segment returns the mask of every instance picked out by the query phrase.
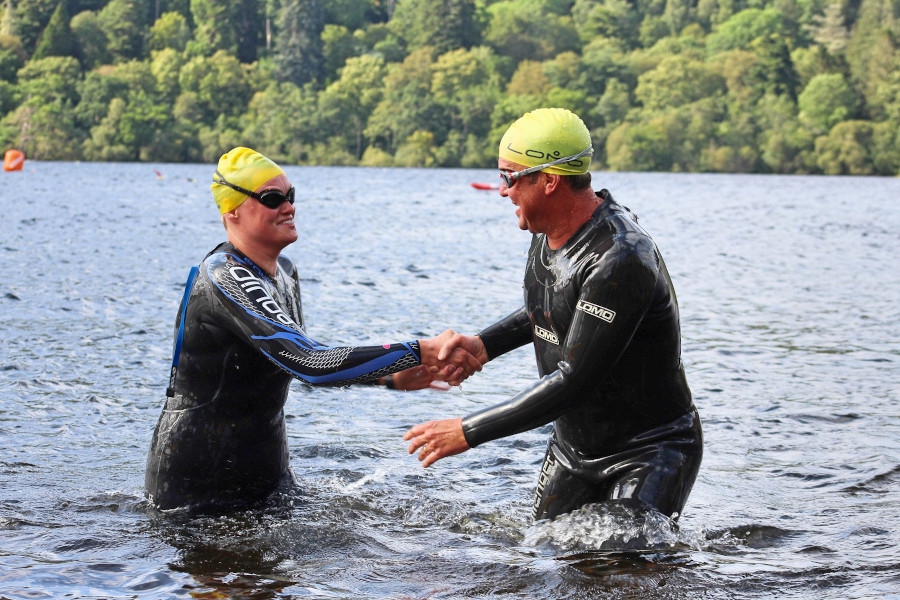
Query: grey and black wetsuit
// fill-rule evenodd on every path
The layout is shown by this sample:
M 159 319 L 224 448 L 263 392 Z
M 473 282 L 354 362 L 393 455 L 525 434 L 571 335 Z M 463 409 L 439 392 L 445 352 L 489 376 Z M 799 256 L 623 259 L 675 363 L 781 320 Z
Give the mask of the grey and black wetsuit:
M 533 514 L 536 519 L 550 518 L 593 502 L 617 499 L 638 500 L 670 516 L 681 512 L 698 472 L 702 454 L 702 431 L 681 361 L 680 323 L 675 293 L 660 252 L 629 210 L 616 203 L 606 189 L 597 194 L 603 201 L 589 221 L 559 250 L 550 250 L 543 235 L 535 235 L 530 249 L 524 283 L 525 307 L 479 333 L 491 358 L 533 341 L 541 380 L 510 400 L 463 418 L 463 430 L 470 447 L 553 422 L 553 428 L 538 485 Z
M 167 401 L 154 432 L 144 481 L 149 499 L 157 508 L 235 506 L 265 498 L 290 472 L 283 410 L 292 377 L 313 384 L 350 384 L 368 381 L 421 364 L 418 341 L 366 347 L 327 347 L 306 336 L 303 327 L 299 281 L 295 266 L 286 256 L 279 257 L 276 277 L 270 277 L 228 242 L 215 248 L 202 262 L 195 278 L 190 279 L 176 324 L 175 360 Z

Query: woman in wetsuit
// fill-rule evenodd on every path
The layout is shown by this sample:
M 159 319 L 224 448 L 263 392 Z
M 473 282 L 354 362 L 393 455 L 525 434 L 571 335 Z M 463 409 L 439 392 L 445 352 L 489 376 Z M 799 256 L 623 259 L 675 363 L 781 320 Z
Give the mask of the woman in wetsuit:
M 530 342 L 534 344 L 540 380 L 510 400 L 460 419 L 433 421 L 410 428 L 405 437 L 426 467 L 438 460 L 495 439 L 554 423 L 538 484 L 533 510 L 535 519 L 551 518 L 590 503 L 611 500 L 631 500 L 675 518 L 680 514 L 694 482 L 702 456 L 702 432 L 681 361 L 679 313 L 673 286 L 658 248 L 629 211 L 615 202 L 606 189 L 596 194 L 590 188 L 589 161 L 579 157 L 590 144 L 590 135 L 579 118 L 563 109 L 541 109 L 525 115 L 506 132 L 500 146 L 501 196 L 509 197 L 517 207 L 520 227 L 534 234 L 525 272 L 525 307 L 474 336 L 456 336 L 447 347 L 466 347 L 484 362 Z
M 153 505 L 160 509 L 230 507 L 244 505 L 265 498 L 282 482 L 291 478 L 283 410 L 292 378 L 316 385 L 373 382 L 399 372 L 400 387 L 423 387 L 431 379 L 416 365 L 443 367 L 442 376 L 455 384 L 481 365 L 459 353 L 454 359 L 465 368 L 436 361 L 437 351 L 450 332 L 433 339 L 363 347 L 328 347 L 308 337 L 304 331 L 298 275 L 294 264 L 279 252 L 298 238 L 294 223 L 294 190 L 283 171 L 267 158 L 247 148 L 236 148 L 221 157 L 211 186 L 230 240 L 216 247 L 190 275 L 176 323 L 173 363 L 166 403 L 154 432 L 145 475 L 146 494 Z

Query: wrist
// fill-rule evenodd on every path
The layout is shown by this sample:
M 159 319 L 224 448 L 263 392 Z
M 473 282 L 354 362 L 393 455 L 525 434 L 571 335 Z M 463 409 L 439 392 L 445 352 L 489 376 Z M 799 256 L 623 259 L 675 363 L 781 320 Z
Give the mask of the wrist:
M 485 364 L 491 360 L 492 358 L 488 352 L 483 340 L 480 335 L 477 334 L 473 336 L 479 341 L 480 345 L 480 350 L 476 357 L 482 364 Z

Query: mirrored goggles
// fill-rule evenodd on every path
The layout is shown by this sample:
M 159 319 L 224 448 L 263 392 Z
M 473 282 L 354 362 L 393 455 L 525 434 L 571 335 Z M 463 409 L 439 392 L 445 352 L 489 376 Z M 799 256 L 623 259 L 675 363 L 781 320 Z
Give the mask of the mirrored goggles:
M 513 187 L 518 179 L 526 175 L 537 172 L 550 167 L 570 162 L 587 155 L 592 154 L 593 148 L 590 147 L 577 154 L 571 156 L 563 157 L 554 161 L 531 167 L 515 172 L 500 172 L 500 176 L 507 188 Z
M 224 185 L 239 192 L 257 200 L 264 206 L 270 209 L 277 209 L 282 203 L 286 201 L 290 204 L 294 204 L 295 198 L 295 189 L 292 185 L 286 194 L 277 189 L 265 190 L 263 192 L 257 193 L 228 182 L 221 173 L 217 170 L 213 179 L 214 183 Z

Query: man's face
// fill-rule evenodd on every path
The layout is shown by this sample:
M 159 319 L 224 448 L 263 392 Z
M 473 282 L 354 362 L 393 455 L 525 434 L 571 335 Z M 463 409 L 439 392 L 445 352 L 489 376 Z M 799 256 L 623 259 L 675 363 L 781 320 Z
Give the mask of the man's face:
M 254 198 L 248 198 L 239 206 L 240 216 L 240 226 L 248 236 L 252 236 L 258 243 L 280 250 L 297 240 L 298 236 L 294 223 L 295 207 L 287 201 L 283 202 L 276 208 L 268 208 Z M 292 185 L 284 174 L 275 177 L 253 191 L 260 193 L 269 190 L 278 190 L 286 195 Z
M 513 186 L 509 187 L 501 179 L 500 195 L 509 198 L 516 207 L 516 213 L 519 228 L 534 233 L 545 233 L 548 219 L 548 208 L 547 199 L 543 192 L 542 179 L 539 173 L 534 175 L 527 175 L 516 180 Z M 525 166 L 499 157 L 498 162 L 498 169 L 507 173 L 523 170 Z

